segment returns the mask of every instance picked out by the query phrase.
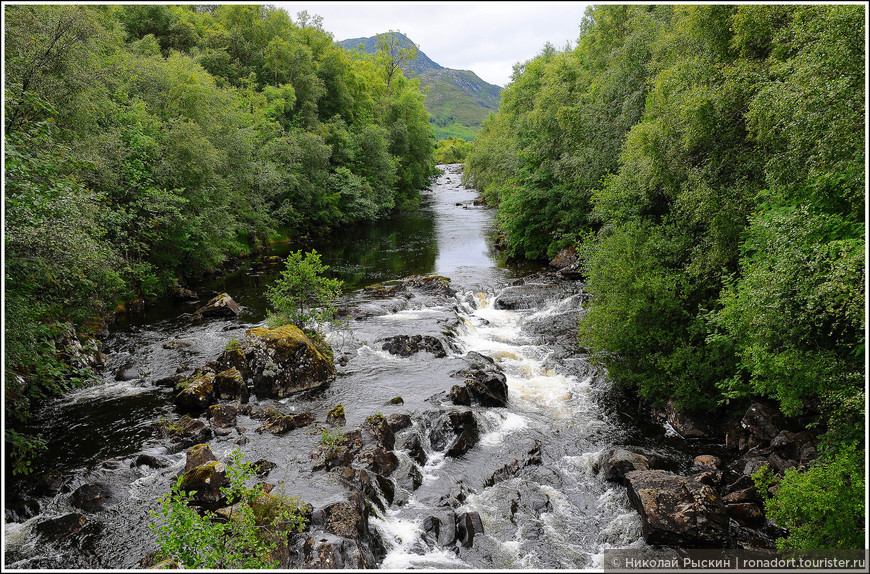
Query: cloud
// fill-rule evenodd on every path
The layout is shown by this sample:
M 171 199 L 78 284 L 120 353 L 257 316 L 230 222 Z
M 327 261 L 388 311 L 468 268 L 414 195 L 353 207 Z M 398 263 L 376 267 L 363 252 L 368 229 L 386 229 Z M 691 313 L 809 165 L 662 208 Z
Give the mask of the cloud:
M 537 55 L 548 41 L 560 50 L 567 43 L 575 45 L 584 12 L 589 4 L 578 2 L 285 2 L 274 4 L 288 11 L 293 18 L 301 9 L 322 16 L 324 28 L 338 40 L 371 36 L 391 30 L 402 31 L 431 59 L 445 67 L 471 70 L 490 83 L 503 85 L 508 82 L 515 63 L 527 61 Z

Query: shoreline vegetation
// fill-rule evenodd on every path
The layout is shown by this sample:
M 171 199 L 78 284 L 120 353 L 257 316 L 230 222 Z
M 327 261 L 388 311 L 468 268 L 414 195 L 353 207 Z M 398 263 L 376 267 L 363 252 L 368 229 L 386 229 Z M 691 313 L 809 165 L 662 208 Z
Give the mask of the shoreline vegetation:
M 865 537 L 865 121 L 865 5 L 811 6 L 602 6 L 587 10 L 576 47 L 558 50 L 548 45 L 536 58 L 517 65 L 497 112 L 482 127 L 467 160 L 463 181 L 479 189 L 488 203 L 497 207 L 509 255 L 549 259 L 564 249 L 575 252 L 590 300 L 580 322 L 580 342 L 607 370 L 615 385 L 655 408 L 718 421 L 741 416 L 757 399 L 768 403 L 820 436 L 819 457 L 805 467 L 760 471 L 754 476 L 766 501 L 767 515 L 790 533 L 778 543 L 787 548 L 863 548 Z
M 93 318 L 107 315 L 119 302 L 151 298 L 183 287 L 185 280 L 268 243 L 280 230 L 292 237 L 384 217 L 395 210 L 413 208 L 435 171 L 434 138 L 417 80 L 407 80 L 384 49 L 373 56 L 353 55 L 336 45 L 319 17 L 301 13 L 294 22 L 285 11 L 267 6 L 137 6 L 9 5 L 6 10 L 5 114 L 6 212 L 5 441 L 16 472 L 27 472 L 29 459 L 39 451 L 39 440 L 15 431 L 28 418 L 32 402 L 64 392 L 86 381 L 88 368 L 71 368 L 70 346 L 99 344 L 85 336 Z

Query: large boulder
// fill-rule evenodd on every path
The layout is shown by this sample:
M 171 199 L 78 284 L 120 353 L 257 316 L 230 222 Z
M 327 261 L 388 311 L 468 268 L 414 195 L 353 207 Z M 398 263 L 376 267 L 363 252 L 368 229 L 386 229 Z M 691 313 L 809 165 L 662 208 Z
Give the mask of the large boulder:
M 430 444 L 436 451 L 446 451 L 447 456 L 460 457 L 477 444 L 479 437 L 479 429 L 472 411 L 451 411 L 439 415 L 432 426 L 430 432 Z
M 465 382 L 471 404 L 478 404 L 485 407 L 502 407 L 506 406 L 508 397 L 508 388 L 505 375 L 499 371 L 493 370 L 474 370 Z
M 183 474 L 181 488 L 186 492 L 194 492 L 192 501 L 202 506 L 213 508 L 220 508 L 225 501 L 224 496 L 220 489 L 227 484 L 227 470 L 226 465 L 218 461 L 211 461 L 190 469 Z
M 437 358 L 443 358 L 447 355 L 442 342 L 438 339 L 432 336 L 426 335 L 399 335 L 387 338 L 382 346 L 382 350 L 387 351 L 391 354 L 406 357 L 421 351 L 427 351 L 433 354 Z
M 186 381 L 181 384 L 184 388 L 177 394 L 174 400 L 175 405 L 182 411 L 191 412 L 201 412 L 206 410 L 214 401 L 214 382 L 215 376 L 213 372 L 198 372 Z
M 243 346 L 245 355 L 252 374 L 254 390 L 259 398 L 282 398 L 294 393 L 320 387 L 330 382 L 335 377 L 335 369 L 330 350 L 325 346 L 318 346 L 298 328 L 292 325 L 286 325 L 272 329 L 263 327 L 250 329 L 246 332 L 248 340 Z
M 767 442 L 771 441 L 776 438 L 785 425 L 784 417 L 780 412 L 773 408 L 763 404 L 755 402 L 749 407 L 741 421 L 741 426 L 754 436 L 762 441 Z
M 82 485 L 72 493 L 71 500 L 72 505 L 87 512 L 98 512 L 103 511 L 117 504 L 127 497 L 127 493 L 105 483 L 97 482 Z
M 646 456 L 620 448 L 611 450 L 605 457 L 603 463 L 604 477 L 608 481 L 624 483 L 626 473 L 634 471 L 650 470 L 649 460 Z
M 662 470 L 638 470 L 626 473 L 625 478 L 631 503 L 641 516 L 644 540 L 650 544 L 695 548 L 721 548 L 726 544 L 729 532 L 729 515 L 723 502 L 714 489 L 693 479 Z
M 241 373 L 238 369 L 233 367 L 220 372 L 214 376 L 213 385 L 215 399 L 237 401 L 245 405 L 249 399 L 249 391 Z
M 190 318 L 195 321 L 199 321 L 212 318 L 231 318 L 236 316 L 240 313 L 242 308 L 226 293 L 222 293 L 212 298 L 205 306 L 196 310 Z

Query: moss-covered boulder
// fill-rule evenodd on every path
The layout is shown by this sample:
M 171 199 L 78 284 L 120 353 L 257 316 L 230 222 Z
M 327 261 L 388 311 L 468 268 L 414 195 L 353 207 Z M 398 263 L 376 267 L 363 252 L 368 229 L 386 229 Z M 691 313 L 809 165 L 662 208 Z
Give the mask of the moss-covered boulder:
M 218 460 L 208 444 L 197 444 L 186 451 L 186 462 L 184 472 L 187 472 L 196 467 Z
M 224 496 L 220 489 L 227 484 L 227 469 L 224 463 L 217 461 L 211 461 L 202 465 L 194 467 L 183 474 L 181 489 L 187 492 L 194 492 L 193 501 L 202 506 L 217 508 L 224 505 Z
M 190 412 L 201 412 L 214 402 L 214 384 L 215 375 L 209 371 L 204 373 L 196 374 L 182 384 L 183 388 L 176 396 L 174 402 L 179 409 Z
M 219 400 L 227 400 L 238 401 L 243 404 L 247 403 L 249 399 L 249 390 L 240 371 L 236 368 L 230 368 L 215 375 L 213 384 L 215 398 Z
M 335 369 L 330 351 L 325 344 L 318 345 L 294 325 L 286 325 L 274 329 L 264 328 L 254 328 L 246 331 L 248 340 L 244 347 L 245 354 L 252 373 L 254 391 L 259 398 L 281 398 L 294 393 L 320 387 L 331 381 L 335 375 Z

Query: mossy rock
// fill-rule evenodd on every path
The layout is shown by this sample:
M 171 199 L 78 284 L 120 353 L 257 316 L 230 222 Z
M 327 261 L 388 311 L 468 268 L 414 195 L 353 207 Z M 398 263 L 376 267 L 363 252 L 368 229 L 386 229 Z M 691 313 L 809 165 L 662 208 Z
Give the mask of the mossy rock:
M 335 377 L 335 369 L 328 344 L 324 342 L 316 343 L 298 328 L 292 325 L 286 325 L 272 329 L 263 327 L 247 330 L 248 343 L 245 347 L 245 354 L 251 369 L 255 393 L 260 398 L 282 398 L 291 394 L 319 387 L 329 383 Z
M 202 505 L 219 505 L 224 498 L 220 488 L 227 484 L 227 469 L 224 463 L 217 461 L 211 461 L 193 468 L 183 474 L 181 489 L 187 492 L 194 492 L 193 501 Z
M 215 398 L 219 400 L 237 400 L 243 404 L 247 403 L 249 399 L 249 391 L 241 373 L 237 368 L 230 368 L 215 375 L 213 385 Z
M 177 407 L 185 411 L 196 412 L 204 411 L 214 400 L 214 389 L 213 385 L 215 377 L 213 373 L 207 372 L 188 380 L 185 388 L 176 395 L 174 402 Z

